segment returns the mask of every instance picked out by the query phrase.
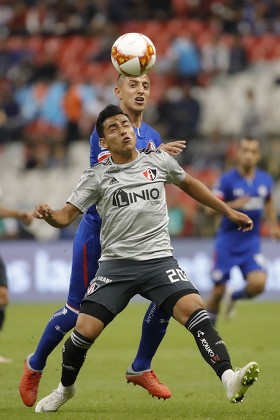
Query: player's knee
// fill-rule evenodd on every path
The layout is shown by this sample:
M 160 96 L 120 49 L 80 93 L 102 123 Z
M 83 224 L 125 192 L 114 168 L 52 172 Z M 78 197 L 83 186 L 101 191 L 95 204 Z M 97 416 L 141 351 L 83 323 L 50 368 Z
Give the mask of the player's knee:
M 248 294 L 252 296 L 252 297 L 257 295 L 263 292 L 265 288 L 266 282 L 266 276 L 264 273 L 260 273 L 260 274 L 248 279 L 247 288 Z
M 248 294 L 252 297 L 262 293 L 264 291 L 265 287 L 265 281 L 259 281 L 261 282 L 254 283 L 249 285 L 247 289 L 248 290 Z
M 80 313 L 76 325 L 76 329 L 82 334 L 90 339 L 96 339 L 105 327 L 114 319 L 115 315 L 108 309 L 104 306 L 98 303 L 90 301 L 84 301 L 81 306 Z
M 184 296 L 178 300 L 173 309 L 173 317 L 179 322 L 183 325 L 185 325 L 194 312 L 198 311 L 196 310 L 204 309 L 204 305 L 201 296 L 198 294 L 193 293 L 188 295 Z

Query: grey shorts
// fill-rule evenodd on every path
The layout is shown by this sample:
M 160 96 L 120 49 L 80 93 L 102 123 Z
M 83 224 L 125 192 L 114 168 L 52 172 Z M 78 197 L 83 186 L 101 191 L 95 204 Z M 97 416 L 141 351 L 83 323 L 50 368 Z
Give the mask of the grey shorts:
M 102 261 L 94 279 L 90 282 L 84 301 L 90 301 L 98 303 L 104 306 L 115 315 L 122 311 L 127 305 L 132 297 L 139 294 L 151 301 L 155 302 L 158 307 L 168 298 L 177 293 L 182 296 L 192 293 L 199 293 L 195 287 L 187 277 L 185 273 L 179 266 L 177 260 L 173 257 L 166 257 L 145 261 L 123 260 L 114 260 Z
M 0 258 L 0 287 L 8 287 L 8 282 L 6 272 L 5 266 L 3 261 L 1 257 Z

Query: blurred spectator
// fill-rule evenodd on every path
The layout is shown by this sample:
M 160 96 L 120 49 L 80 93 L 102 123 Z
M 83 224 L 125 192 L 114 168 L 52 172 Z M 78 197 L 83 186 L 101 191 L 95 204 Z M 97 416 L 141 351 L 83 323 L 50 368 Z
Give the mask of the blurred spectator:
M 235 74 L 246 70 L 248 65 L 248 58 L 246 49 L 242 43 L 242 36 L 238 34 L 236 35 L 235 35 L 233 39 L 233 43 L 230 47 L 229 52 L 229 65 L 228 72 L 231 74 Z
M 31 35 L 36 35 L 41 34 L 45 35 L 55 33 L 56 17 L 55 8 L 55 4 L 51 8 L 45 0 L 39 0 L 30 8 L 28 8 L 26 15 L 26 28 L 27 32 Z
M 212 7 L 213 17 L 219 20 L 222 28 L 222 32 L 227 33 L 234 34 L 238 32 L 238 26 L 241 20 L 242 16 L 242 8 L 245 3 L 241 0 L 224 0 L 222 1 L 217 1 L 213 2 Z
M 165 56 L 164 56 L 159 64 L 159 71 L 162 71 L 164 73 L 169 73 L 174 74 L 178 78 L 180 82 L 188 82 L 192 84 L 197 84 L 198 80 L 201 70 L 201 59 L 200 52 L 197 46 L 194 38 L 186 32 L 174 37 L 170 44 L 170 45 Z
M 65 131 L 57 128 L 51 127 L 41 122 L 39 122 L 28 127 L 26 131 L 24 139 L 25 153 L 25 161 L 23 169 L 29 170 L 32 169 L 48 169 L 58 167 L 67 167 L 69 163 L 68 158 L 68 149 L 66 141 Z
M 211 187 L 213 183 L 213 173 L 215 177 L 215 171 L 222 171 L 224 168 L 224 163 L 225 155 L 227 148 L 227 142 L 218 127 L 215 127 L 210 134 L 204 141 L 192 142 L 191 146 L 188 150 L 188 160 L 192 167 L 198 170 L 204 170 L 206 169 L 213 170 L 210 177 L 210 174 L 207 175 L 208 178 L 206 184 Z
M 13 15 L 8 24 L 9 34 L 14 35 L 26 35 L 26 28 L 25 24 L 26 20 L 27 6 L 23 0 L 17 0 L 13 2 L 14 4 Z
M 242 129 L 244 137 L 262 139 L 263 134 L 262 125 L 262 117 L 261 113 L 258 109 L 256 104 L 255 95 L 253 89 L 249 88 L 245 91 L 245 97 L 246 101 L 245 104 L 245 108 L 243 112 L 243 125 Z
M 14 12 L 13 6 L 9 0 L 0 0 L 0 20 L 1 36 L 7 36 L 8 34 L 8 30 L 7 28 L 10 22 L 13 18 Z
M 6 84 L 2 83 L 0 86 L 0 144 L 13 140 L 18 140 L 21 136 L 21 131 L 25 124 L 25 122 L 20 112 L 20 108 L 14 98 L 12 90 L 11 85 L 7 83 Z
M 202 67 L 204 71 L 212 78 L 226 73 L 228 69 L 229 65 L 229 51 L 228 47 L 225 43 L 220 33 L 212 35 L 214 36 L 204 43 L 201 48 L 202 62 Z
M 187 82 L 181 87 L 174 88 L 167 90 L 165 98 L 159 102 L 158 109 L 159 120 L 165 127 L 164 137 L 168 139 L 178 139 L 190 141 L 195 139 L 198 134 L 199 124 L 201 112 L 201 106 L 199 101 L 194 96 L 191 91 L 191 87 Z M 188 153 L 188 147 L 184 153 L 183 151 L 182 156 L 183 161 Z

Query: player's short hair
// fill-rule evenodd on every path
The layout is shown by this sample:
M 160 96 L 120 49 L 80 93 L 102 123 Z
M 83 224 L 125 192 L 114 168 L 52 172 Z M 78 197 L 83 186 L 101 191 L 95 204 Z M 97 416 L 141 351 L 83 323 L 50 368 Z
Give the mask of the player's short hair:
M 113 117 L 113 116 L 122 114 L 127 116 L 128 115 L 124 113 L 120 107 L 112 104 L 108 104 L 99 114 L 96 123 L 96 130 L 99 137 L 100 138 L 104 136 L 104 125 L 103 127 L 104 121 L 108 118 Z

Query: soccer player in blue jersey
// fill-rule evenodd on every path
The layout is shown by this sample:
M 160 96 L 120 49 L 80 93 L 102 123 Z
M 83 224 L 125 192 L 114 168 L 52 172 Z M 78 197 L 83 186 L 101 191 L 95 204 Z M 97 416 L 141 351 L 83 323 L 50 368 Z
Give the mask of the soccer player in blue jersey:
M 48 356 L 61 341 L 66 333 L 75 326 L 81 303 L 90 281 L 94 278 L 98 267 L 98 262 L 100 255 L 100 236 L 101 220 L 94 205 L 84 215 L 75 235 L 73 246 L 72 268 L 68 298 L 65 306 L 54 313 L 46 327 L 34 353 L 28 356 L 25 362 L 24 369 L 19 388 L 21 397 L 25 405 L 30 407 L 34 405 L 37 397 L 39 384 Z M 143 112 L 150 95 L 150 83 L 148 75 L 138 77 L 129 77 L 119 76 L 115 92 L 122 109 L 131 119 L 137 139 L 136 148 L 146 148 L 155 149 L 162 146 L 169 154 L 178 155 L 185 147 L 185 141 L 176 141 L 163 145 L 159 133 L 143 121 Z M 161 311 L 152 303 L 149 307 L 143 321 L 142 335 L 139 348 L 135 359 L 126 374 L 127 381 L 141 386 L 147 389 L 151 395 L 166 399 L 172 396 L 170 391 L 164 384 L 160 382 L 151 368 L 151 361 L 166 331 L 170 316 Z M 92 166 L 109 156 L 108 150 L 100 147 L 98 135 L 95 128 L 90 138 L 90 165 Z
M 225 309 L 225 317 L 230 318 L 233 314 L 236 300 L 252 298 L 263 292 L 267 278 L 264 257 L 261 252 L 261 241 L 260 232 L 261 222 L 264 216 L 269 224 L 272 237 L 280 239 L 280 231 L 277 221 L 277 216 L 273 198 L 273 181 L 271 175 L 257 167 L 261 157 L 259 140 L 252 138 L 243 138 L 240 142 L 238 153 L 238 160 L 237 167 L 228 171 L 222 175 L 214 189 L 214 193 L 231 207 L 247 214 L 254 221 L 254 228 L 246 235 L 242 235 L 228 219 L 222 218 L 216 235 L 215 242 L 214 264 L 211 275 L 214 284 L 210 296 L 207 307 L 208 312 L 213 324 L 216 323 L 221 302 L 226 290 L 226 285 L 230 278 L 230 271 L 235 266 L 239 267 L 246 283 L 244 287 L 231 293 L 228 297 Z

